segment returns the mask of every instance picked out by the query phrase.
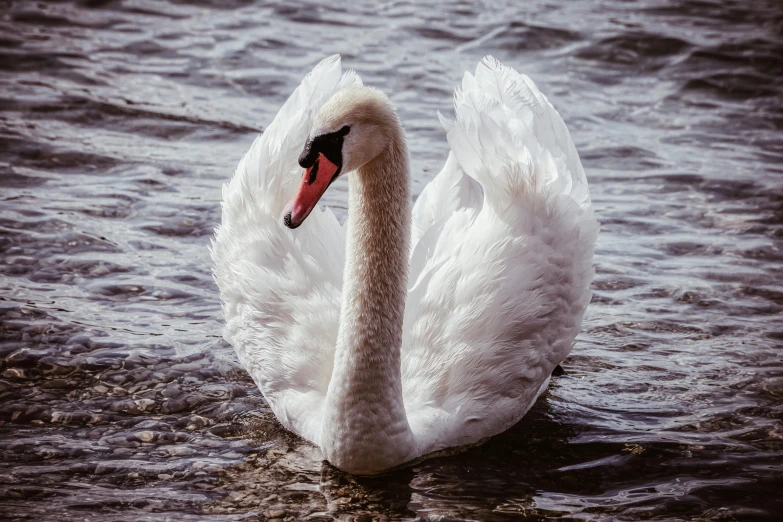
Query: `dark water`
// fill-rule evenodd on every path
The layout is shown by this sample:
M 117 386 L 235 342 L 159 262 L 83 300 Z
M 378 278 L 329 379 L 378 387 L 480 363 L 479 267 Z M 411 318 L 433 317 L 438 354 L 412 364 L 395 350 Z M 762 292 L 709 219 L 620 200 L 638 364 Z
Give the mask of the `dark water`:
M 409 519 L 439 515 L 472 520 L 572 518 L 596 520 L 780 520 L 783 509 L 783 7 L 778 1 L 452 2 L 420 9 L 409 2 L 379 2 L 343 9 L 340 4 L 128 1 L 70 3 L 0 3 L 0 316 L 0 516 L 13 519 L 66 520 Z M 299 80 L 322 56 L 337 52 L 369 83 L 389 92 L 400 110 L 411 141 L 416 193 L 441 167 L 448 149 L 434 111 L 449 112 L 452 87 L 487 53 L 531 75 L 564 116 L 584 160 L 601 229 L 593 301 L 566 371 L 521 423 L 481 447 L 374 479 L 355 479 L 323 465 L 314 449 L 281 431 L 220 333 L 222 324 L 206 246 L 219 214 L 220 185 Z M 345 184 L 326 198 L 345 216 Z

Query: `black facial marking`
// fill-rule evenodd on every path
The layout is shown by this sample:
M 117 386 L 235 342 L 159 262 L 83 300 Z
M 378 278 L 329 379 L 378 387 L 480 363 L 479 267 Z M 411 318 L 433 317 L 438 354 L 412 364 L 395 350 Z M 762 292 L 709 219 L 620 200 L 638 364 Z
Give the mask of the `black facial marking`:
M 345 126 L 337 131 L 317 136 L 311 139 L 308 139 L 302 152 L 298 159 L 299 163 L 302 168 L 308 168 L 315 165 L 319 153 L 322 153 L 329 161 L 338 166 L 338 172 L 342 165 L 342 149 L 344 138 L 350 131 L 350 126 Z
M 317 156 L 317 151 L 314 151 L 312 146 L 313 144 L 313 140 L 308 138 L 305 145 L 303 150 L 298 159 L 298 162 L 302 168 L 308 168 L 314 163 Z

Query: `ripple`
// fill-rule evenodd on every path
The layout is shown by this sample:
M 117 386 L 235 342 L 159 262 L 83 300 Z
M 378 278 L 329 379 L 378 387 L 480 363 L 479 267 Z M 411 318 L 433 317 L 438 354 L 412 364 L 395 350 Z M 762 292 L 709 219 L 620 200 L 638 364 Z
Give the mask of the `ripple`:
M 696 91 L 732 99 L 743 100 L 751 98 L 773 96 L 779 94 L 778 83 L 772 78 L 763 76 L 746 74 L 715 74 L 688 81 L 682 89 L 689 91 Z
M 109 156 L 91 153 L 79 150 L 73 150 L 46 143 L 24 139 L 6 138 L 4 141 L 5 157 L 11 161 L 15 168 L 24 167 L 54 171 L 54 172 L 93 171 L 111 168 L 119 164 L 117 159 Z
M 211 215 L 205 215 L 180 216 L 165 218 L 161 222 L 154 224 L 146 225 L 142 227 L 145 230 L 161 236 L 190 237 L 197 237 L 212 236 L 214 229 L 214 221 Z
M 133 520 L 170 517 L 194 521 L 209 518 L 507 520 L 513 518 L 648 519 L 773 519 L 781 510 L 781 343 L 783 206 L 781 191 L 783 64 L 780 29 L 783 14 L 777 2 L 730 3 L 698 0 L 544 4 L 459 2 L 420 6 L 408 1 L 374 5 L 329 5 L 308 0 L 268 4 L 206 1 L 14 3 L 0 22 L 0 119 L 0 188 L 0 518 Z M 533 78 L 565 118 L 584 161 L 601 230 L 597 251 L 594 296 L 572 354 L 544 396 L 518 425 L 478 447 L 432 459 L 374 478 L 351 477 L 323 463 L 319 450 L 284 431 L 220 334 L 222 322 L 207 247 L 219 214 L 220 189 L 257 133 L 273 116 L 309 66 L 335 51 L 370 84 L 387 91 L 398 105 L 411 142 L 413 185 L 418 192 L 440 168 L 448 148 L 434 113 L 448 111 L 453 87 L 481 56 L 491 53 Z M 344 217 L 343 187 L 328 199 Z
M 661 164 L 657 155 L 652 151 L 644 148 L 632 146 L 617 146 L 615 147 L 605 147 L 585 149 L 581 156 L 582 161 L 587 164 L 598 163 L 604 168 L 614 169 L 620 171 L 627 171 L 631 170 L 640 171 L 646 171 L 653 167 L 657 167 Z
M 549 49 L 561 46 L 578 41 L 582 38 L 580 34 L 566 29 L 546 26 L 539 26 L 516 21 L 512 21 L 506 28 L 482 44 L 510 51 L 532 51 Z
M 672 62 L 673 57 L 681 54 L 690 47 L 689 43 L 681 39 L 654 34 L 640 33 L 618 35 L 603 39 L 578 51 L 575 56 L 583 59 L 600 61 L 617 66 L 624 66 L 639 72 L 655 72 Z
M 23 174 L 16 171 L 12 168 L 6 166 L 4 167 L 0 167 L 0 187 L 9 188 L 31 188 L 39 186 L 47 182 L 49 178 L 38 175 Z

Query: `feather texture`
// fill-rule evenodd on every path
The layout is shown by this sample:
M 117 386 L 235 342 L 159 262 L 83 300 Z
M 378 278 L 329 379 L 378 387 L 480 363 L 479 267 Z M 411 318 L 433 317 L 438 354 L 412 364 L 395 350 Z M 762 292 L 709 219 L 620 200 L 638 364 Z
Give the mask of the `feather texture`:
M 466 73 L 454 97 L 455 121 L 442 120 L 451 150 L 443 170 L 425 188 L 412 209 L 411 254 L 401 353 L 401 377 L 405 410 L 420 455 L 450 447 L 470 444 L 507 429 L 521 418 L 546 387 L 553 368 L 569 354 L 591 295 L 592 256 L 599 225 L 593 215 L 585 173 L 562 118 L 529 78 L 486 57 L 473 74 Z M 220 289 L 226 323 L 225 336 L 264 395 L 278 419 L 288 429 L 320 445 L 326 393 L 332 373 L 340 313 L 346 234 L 329 209 L 315 211 L 295 232 L 283 227 L 280 214 L 299 177 L 296 160 L 320 107 L 338 90 L 361 82 L 353 72 L 342 73 L 338 56 L 321 61 L 289 98 L 265 133 L 255 141 L 223 191 L 223 218 L 212 245 L 215 278 Z
M 530 79 L 488 57 L 480 63 L 474 75 L 466 73 L 454 99 L 456 121 L 443 121 L 456 165 L 441 172 L 426 189 L 457 183 L 461 176 L 480 183 L 480 189 L 471 188 L 465 198 L 454 197 L 440 211 L 420 206 L 443 205 L 442 201 L 419 198 L 414 211 L 414 230 L 423 230 L 413 256 L 427 251 L 408 297 L 404 328 L 402 383 L 409 422 L 425 453 L 447 447 L 469 444 L 507 429 L 522 417 L 545 387 L 553 368 L 569 354 L 590 297 L 589 286 L 593 274 L 592 259 L 598 226 L 592 211 L 586 179 L 576 149 L 560 116 Z M 442 215 L 438 224 L 429 225 L 431 215 Z M 483 200 L 477 205 L 476 193 L 483 193 Z
M 322 403 L 330 379 L 338 326 L 344 255 L 344 231 L 330 209 L 316 209 L 295 233 L 282 225 L 281 213 L 300 176 L 297 160 L 319 107 L 338 90 L 348 85 L 362 84 L 354 72 L 342 73 L 339 56 L 332 56 L 320 62 L 288 99 L 264 133 L 256 139 L 240 162 L 230 183 L 223 187 L 222 222 L 211 245 L 215 279 L 219 286 L 226 324 L 224 336 L 235 348 L 240 361 L 260 388 L 276 416 L 285 427 L 316 443 L 320 433 Z

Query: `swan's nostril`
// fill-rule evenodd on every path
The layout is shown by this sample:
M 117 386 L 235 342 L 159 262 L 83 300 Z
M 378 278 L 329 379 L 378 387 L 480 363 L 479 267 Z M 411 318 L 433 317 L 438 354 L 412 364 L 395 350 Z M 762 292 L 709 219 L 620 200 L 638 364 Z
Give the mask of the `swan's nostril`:
M 309 172 L 307 183 L 311 185 L 316 181 L 319 164 L 319 162 L 317 158 L 315 162 Z

